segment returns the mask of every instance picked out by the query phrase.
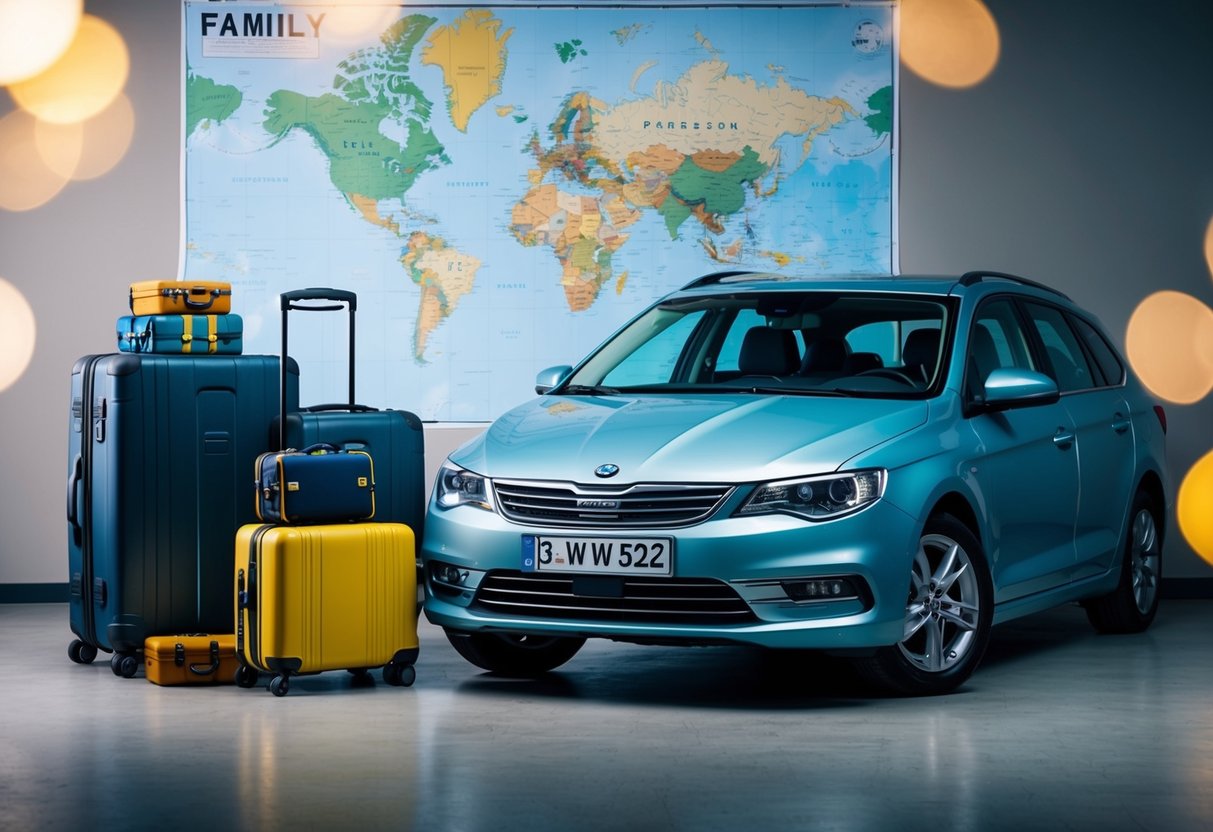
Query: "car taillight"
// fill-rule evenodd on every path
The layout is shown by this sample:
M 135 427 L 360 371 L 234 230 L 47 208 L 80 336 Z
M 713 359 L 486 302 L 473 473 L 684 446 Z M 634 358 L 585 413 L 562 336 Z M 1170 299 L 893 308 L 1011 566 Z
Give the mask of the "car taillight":
M 1167 431 L 1167 419 L 1164 408 L 1160 405 L 1154 405 L 1153 409 L 1159 421 L 1165 435 Z

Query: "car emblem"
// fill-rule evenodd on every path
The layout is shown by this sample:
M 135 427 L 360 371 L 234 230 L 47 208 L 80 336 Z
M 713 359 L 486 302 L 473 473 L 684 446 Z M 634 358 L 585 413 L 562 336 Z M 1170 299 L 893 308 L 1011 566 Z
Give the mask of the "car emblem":
M 595 475 L 601 478 L 608 478 L 616 475 L 620 470 L 618 465 L 608 463 L 599 466 L 594 470 Z

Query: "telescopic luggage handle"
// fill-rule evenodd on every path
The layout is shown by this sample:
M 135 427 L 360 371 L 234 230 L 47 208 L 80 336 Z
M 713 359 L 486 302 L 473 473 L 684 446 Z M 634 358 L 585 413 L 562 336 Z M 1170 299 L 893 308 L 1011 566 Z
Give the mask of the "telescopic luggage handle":
M 279 450 L 285 449 L 286 421 L 287 364 L 288 358 L 288 318 L 290 310 L 307 311 L 336 311 L 348 306 L 349 314 L 349 375 L 348 408 L 352 413 L 364 408 L 355 404 L 355 317 L 357 298 L 354 292 L 339 289 L 315 287 L 284 292 L 280 296 L 282 319 L 281 375 L 280 392 Z M 332 301 L 338 305 L 307 305 L 303 301 Z M 335 406 L 325 405 L 331 410 Z

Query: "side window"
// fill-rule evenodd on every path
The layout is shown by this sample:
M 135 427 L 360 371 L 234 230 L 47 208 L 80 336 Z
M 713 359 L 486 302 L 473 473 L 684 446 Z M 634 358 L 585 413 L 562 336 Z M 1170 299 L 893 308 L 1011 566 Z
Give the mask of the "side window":
M 1067 323 L 1063 312 L 1056 308 L 1033 303 L 1026 303 L 1025 308 L 1043 344 L 1053 376 L 1062 392 L 1089 389 L 1097 385 L 1087 361 L 1086 356 L 1076 336 Z
M 975 394 L 993 370 L 1002 368 L 1037 369 L 1031 355 L 1024 332 L 1011 302 L 1006 300 L 996 300 L 985 304 L 979 309 L 971 330 L 968 346 L 967 372 L 970 394 Z
M 665 384 L 669 382 L 682 351 L 705 313 L 700 311 L 682 317 L 656 334 L 629 355 L 603 378 L 602 385 L 622 387 L 637 385 Z
M 1090 353 L 1103 376 L 1103 380 L 1106 385 L 1118 385 L 1124 381 L 1124 367 L 1115 352 L 1098 330 L 1086 321 L 1075 316 L 1067 315 L 1067 319 L 1073 324 L 1075 330 Z

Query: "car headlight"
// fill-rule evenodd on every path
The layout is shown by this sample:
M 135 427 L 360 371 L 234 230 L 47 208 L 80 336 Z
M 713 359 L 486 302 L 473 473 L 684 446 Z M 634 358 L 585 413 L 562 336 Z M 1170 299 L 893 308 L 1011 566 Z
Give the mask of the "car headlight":
M 492 504 L 489 494 L 489 484 L 486 478 L 468 471 L 447 461 L 441 468 L 435 486 L 436 505 L 440 508 L 448 509 L 462 505 L 470 505 L 492 511 Z
M 783 480 L 760 484 L 738 512 L 739 516 L 773 513 L 787 513 L 815 521 L 832 519 L 856 512 L 878 501 L 883 493 L 886 475 L 884 470 L 877 469 Z

